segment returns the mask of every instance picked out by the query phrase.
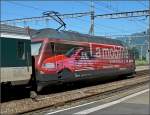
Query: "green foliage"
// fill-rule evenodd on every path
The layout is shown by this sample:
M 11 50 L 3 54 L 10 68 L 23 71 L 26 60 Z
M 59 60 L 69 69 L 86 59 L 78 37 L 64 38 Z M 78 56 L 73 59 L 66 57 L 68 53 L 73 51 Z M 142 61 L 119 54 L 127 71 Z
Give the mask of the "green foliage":
M 129 52 L 134 55 L 135 60 L 139 59 L 139 52 L 137 48 L 135 47 L 133 47 L 129 49 Z
M 140 65 L 148 65 L 149 64 L 148 61 L 144 60 L 135 60 L 135 65 L 139 66 Z

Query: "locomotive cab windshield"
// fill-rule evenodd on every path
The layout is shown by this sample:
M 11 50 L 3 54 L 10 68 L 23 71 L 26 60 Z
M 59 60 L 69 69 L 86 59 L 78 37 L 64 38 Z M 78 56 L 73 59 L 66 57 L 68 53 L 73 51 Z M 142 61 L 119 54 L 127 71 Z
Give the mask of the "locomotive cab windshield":
M 41 46 L 42 46 L 42 42 L 33 42 L 31 45 L 31 52 L 33 56 L 39 55 L 40 54 Z

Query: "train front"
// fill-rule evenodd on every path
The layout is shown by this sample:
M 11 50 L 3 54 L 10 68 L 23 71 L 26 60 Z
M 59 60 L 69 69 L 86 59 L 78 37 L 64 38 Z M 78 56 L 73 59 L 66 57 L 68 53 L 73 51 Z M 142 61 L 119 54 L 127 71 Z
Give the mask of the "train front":
M 33 62 L 34 77 L 36 82 L 36 85 L 40 88 L 37 88 L 37 90 L 41 90 L 42 88 L 43 87 L 47 85 L 47 83 L 49 84 L 57 82 L 57 77 L 58 79 L 56 72 L 55 63 L 51 63 L 47 65 L 45 65 L 44 66 L 43 61 L 46 59 L 52 56 L 53 60 L 50 61 L 54 62 L 56 60 L 54 60 L 53 49 L 53 43 L 49 43 L 47 38 L 38 39 L 40 38 L 36 39 L 32 39 L 31 47 L 32 55 L 34 61 Z M 51 70 L 46 70 L 45 67 L 51 68 L 49 69 Z

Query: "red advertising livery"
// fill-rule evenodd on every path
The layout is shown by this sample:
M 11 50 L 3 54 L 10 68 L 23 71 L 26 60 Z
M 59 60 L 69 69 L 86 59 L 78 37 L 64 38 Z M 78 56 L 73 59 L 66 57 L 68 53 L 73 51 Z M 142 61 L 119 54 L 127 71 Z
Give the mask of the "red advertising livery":
M 43 30 L 39 30 L 36 34 L 32 36 L 32 46 L 31 44 L 32 54 L 35 59 L 35 77 L 38 91 L 46 85 L 69 82 L 81 80 L 94 79 L 108 79 L 122 75 L 131 74 L 133 74 L 135 70 L 135 66 L 133 56 L 122 42 L 117 40 L 101 37 L 95 36 L 91 36 L 75 32 L 59 31 L 61 32 L 51 29 L 41 29 Z

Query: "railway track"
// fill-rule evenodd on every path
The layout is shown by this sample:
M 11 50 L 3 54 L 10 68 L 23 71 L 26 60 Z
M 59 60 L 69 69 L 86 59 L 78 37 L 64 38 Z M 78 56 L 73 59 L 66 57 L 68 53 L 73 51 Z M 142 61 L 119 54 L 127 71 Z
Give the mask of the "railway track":
M 121 76 L 120 78 L 105 81 L 101 81 L 101 79 L 99 80 L 96 79 L 96 81 L 93 80 L 89 82 L 90 81 L 78 81 L 78 83 L 72 83 L 66 84 L 56 85 L 49 87 L 44 88 L 44 90 L 38 95 L 45 95 L 57 93 L 73 90 L 82 88 L 87 87 L 93 86 L 96 85 L 103 84 L 116 81 L 116 80 L 120 80 L 125 79 Z M 1 90 L 2 94 L 1 96 L 1 100 L 2 104 L 4 102 L 8 102 L 14 100 L 20 100 L 25 98 L 29 98 L 30 96 L 30 90 L 29 88 L 25 88 L 25 86 L 10 87 L 9 85 L 9 87 L 5 86 L 3 87 L 2 85 Z M 139 72 L 137 73 L 142 75 L 146 72 L 144 71 L 138 71 Z
M 54 94 L 44 95 L 40 96 L 33 100 L 34 99 L 29 98 L 18 100 L 14 100 L 9 102 L 5 102 L 1 104 L 1 114 L 10 114 L 25 113 L 49 107 L 54 107 L 58 106 L 63 105 L 66 103 L 82 99 L 98 95 L 109 92 L 113 92 L 117 90 L 119 90 L 144 83 L 149 82 L 150 78 L 149 77 L 149 70 L 143 70 L 145 71 L 140 71 L 135 74 L 134 78 L 120 80 L 109 83 L 97 85 L 95 86 L 91 86 L 84 88 L 68 91 Z

